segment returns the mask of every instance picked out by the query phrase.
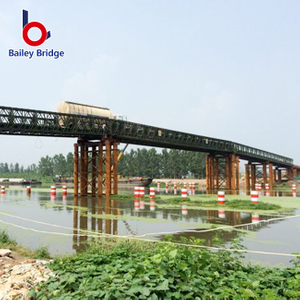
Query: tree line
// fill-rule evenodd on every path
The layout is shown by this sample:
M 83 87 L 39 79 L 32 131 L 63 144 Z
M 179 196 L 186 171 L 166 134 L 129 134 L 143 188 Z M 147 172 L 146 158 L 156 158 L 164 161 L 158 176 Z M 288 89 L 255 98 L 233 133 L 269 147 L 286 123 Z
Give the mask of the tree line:
M 186 177 L 203 178 L 205 177 L 205 160 L 206 154 L 198 152 L 193 152 L 177 150 L 168 150 L 164 149 L 158 153 L 154 147 L 148 150 L 144 148 L 143 149 L 132 150 L 128 153 L 124 153 L 119 162 L 118 169 L 120 175 L 124 177 L 134 177 L 138 176 L 156 178 L 182 178 Z M 73 162 L 74 164 L 73 154 L 70 152 L 65 156 L 61 154 L 54 155 L 53 157 L 47 156 L 41 158 L 37 164 L 32 164 L 26 168 L 18 163 L 8 165 L 7 163 L 0 163 L 0 173 L 10 175 L 35 174 L 39 177 L 46 177 L 58 175 L 66 176 L 70 177 L 73 176 Z
M 205 162 L 206 154 L 198 152 L 185 151 L 179 150 L 171 150 L 163 149 L 161 153 L 157 152 L 155 148 L 148 149 L 142 148 L 143 149 L 131 150 L 130 152 L 123 155 L 119 162 L 119 174 L 125 177 L 133 177 L 138 176 L 156 178 L 183 178 L 188 177 L 201 178 L 205 178 Z
M 69 176 L 73 176 L 73 155 L 70 151 L 65 157 L 63 154 L 58 154 L 51 157 L 47 155 L 46 157 L 42 157 L 37 164 L 31 164 L 26 168 L 18 163 L 8 165 L 8 163 L 0 163 L 0 173 L 10 175 L 35 174 L 42 177 L 49 176 L 60 175 Z

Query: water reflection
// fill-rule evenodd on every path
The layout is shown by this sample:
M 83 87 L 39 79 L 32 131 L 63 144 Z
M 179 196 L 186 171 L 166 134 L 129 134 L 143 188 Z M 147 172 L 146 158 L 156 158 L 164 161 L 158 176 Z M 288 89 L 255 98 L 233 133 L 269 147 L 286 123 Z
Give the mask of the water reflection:
M 300 247 L 297 246 L 298 226 L 297 219 L 289 221 L 283 221 L 275 220 L 269 223 L 262 223 L 258 221 L 269 220 L 272 216 L 260 215 L 243 212 L 234 212 L 223 209 L 215 210 L 204 210 L 192 208 L 183 203 L 177 207 L 165 205 L 162 200 L 146 199 L 127 199 L 119 200 L 91 197 L 74 197 L 70 194 L 64 196 L 60 191 L 54 196 L 47 192 L 40 192 L 34 188 L 29 196 L 25 190 L 11 190 L 7 189 L 6 194 L 2 195 L 0 203 L 0 212 L 8 212 L 12 215 L 43 222 L 42 225 L 1 215 L 1 220 L 34 229 L 35 232 L 17 229 L 8 225 L 4 227 L 12 237 L 26 247 L 36 248 L 46 244 L 53 255 L 73 252 L 81 250 L 87 245 L 93 232 L 101 234 L 146 236 L 156 239 L 163 239 L 163 232 L 174 232 L 175 239 L 181 236 L 203 238 L 207 245 L 212 245 L 214 237 L 217 231 L 206 232 L 200 229 L 204 227 L 209 228 L 211 224 L 238 226 L 244 225 L 238 228 L 254 232 L 263 239 L 272 239 L 276 241 L 277 235 L 282 232 L 280 239 L 286 239 L 285 243 L 290 248 L 284 248 L 283 252 L 293 251 L 297 252 Z M 224 231 L 222 235 L 226 242 L 236 237 L 237 231 Z M 249 250 L 257 247 L 257 239 L 253 241 L 247 241 Z M 65 234 L 65 236 L 39 233 L 39 229 L 48 232 L 55 232 Z M 283 229 L 283 224 L 293 224 L 294 228 Z M 279 251 L 280 247 L 274 242 L 273 251 Z M 51 224 L 58 226 L 53 228 Z M 280 226 L 275 224 L 281 222 Z M 258 249 L 262 246 L 258 244 Z

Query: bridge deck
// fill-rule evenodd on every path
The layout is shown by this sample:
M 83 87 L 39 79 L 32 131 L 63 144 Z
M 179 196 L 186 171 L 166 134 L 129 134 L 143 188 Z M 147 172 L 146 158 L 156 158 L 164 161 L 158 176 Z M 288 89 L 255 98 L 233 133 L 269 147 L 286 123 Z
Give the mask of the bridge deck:
M 289 167 L 293 165 L 293 159 L 244 145 L 225 140 L 218 139 L 155 127 L 131 122 L 90 116 L 86 116 L 63 114 L 54 112 L 34 110 L 0 106 L 0 134 L 17 135 L 51 136 L 58 137 L 81 137 L 93 140 L 98 140 L 102 138 L 103 134 L 102 124 L 106 123 L 108 130 L 108 134 L 113 138 L 121 142 L 134 144 L 177 149 L 212 153 L 219 154 L 233 153 L 243 159 L 255 162 L 270 162 L 280 167 Z

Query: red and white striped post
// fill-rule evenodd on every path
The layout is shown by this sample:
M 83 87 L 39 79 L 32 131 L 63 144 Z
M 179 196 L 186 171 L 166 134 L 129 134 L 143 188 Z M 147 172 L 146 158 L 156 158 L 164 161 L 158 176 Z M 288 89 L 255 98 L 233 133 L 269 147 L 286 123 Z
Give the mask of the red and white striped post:
M 225 204 L 225 192 L 223 191 L 218 191 L 218 204 Z
M 135 211 L 138 211 L 140 207 L 140 202 L 138 198 L 137 197 L 134 201 L 134 207 Z
M 259 223 L 260 222 L 260 218 L 258 214 L 252 214 L 251 219 L 252 219 L 252 223 Z
M 296 184 L 293 184 L 292 187 L 292 193 L 296 193 Z
M 151 187 L 150 188 L 150 199 L 156 198 L 155 197 L 155 188 Z
M 165 193 L 168 194 L 169 188 L 169 184 L 167 183 L 165 183 Z
M 140 188 L 139 187 L 135 187 L 134 190 L 134 198 L 139 198 L 140 196 Z
M 175 181 L 173 187 L 174 191 L 174 195 L 178 194 L 177 193 L 177 184 Z
M 268 182 L 267 184 L 266 182 L 265 187 L 266 192 L 269 191 L 270 188 Z
M 143 210 L 145 209 L 145 203 L 142 199 L 140 202 L 140 209 Z
M 258 203 L 259 202 L 259 198 L 258 191 L 251 191 L 251 203 Z
M 1 194 L 5 194 L 5 186 L 1 186 Z
M 187 198 L 187 190 L 188 189 L 185 188 L 181 189 L 181 196 L 184 200 L 185 199 Z
M 139 190 L 140 197 L 143 198 L 145 195 L 145 187 L 140 187 Z
M 187 189 L 187 183 L 185 181 L 183 184 L 183 189 Z
M 192 195 L 195 195 L 195 183 L 192 183 Z
M 51 186 L 50 191 L 51 196 L 52 195 L 56 195 L 56 186 Z
M 62 189 L 62 191 L 63 195 L 67 195 L 67 186 L 63 186 Z
M 181 208 L 182 215 L 187 215 L 188 213 L 187 205 L 185 204 L 183 204 Z
M 225 219 L 225 210 L 218 210 L 218 217 L 222 219 Z
M 155 200 L 151 199 L 150 200 L 150 211 L 155 211 Z
M 27 186 L 26 189 L 27 194 L 30 194 L 31 192 L 31 186 Z

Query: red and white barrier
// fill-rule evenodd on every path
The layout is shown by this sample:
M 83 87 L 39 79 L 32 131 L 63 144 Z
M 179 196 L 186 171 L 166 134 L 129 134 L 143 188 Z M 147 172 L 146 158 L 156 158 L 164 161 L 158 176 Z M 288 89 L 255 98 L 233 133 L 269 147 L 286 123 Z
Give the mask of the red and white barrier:
M 150 199 L 156 198 L 155 197 L 155 188 L 151 187 L 150 188 Z
M 1 186 L 1 194 L 5 194 L 5 186 Z
M 150 200 L 150 211 L 155 211 L 155 200 L 151 199 Z
M 259 215 L 257 214 L 252 214 L 251 220 L 252 218 L 252 223 L 259 223 L 260 219 Z
M 134 190 L 134 196 L 135 198 L 139 198 L 140 196 L 140 187 L 135 187 Z
M 169 190 L 169 184 L 167 183 L 165 183 L 165 193 L 167 194 Z
M 255 186 L 255 190 L 257 191 L 261 191 L 262 189 L 261 184 L 260 183 L 256 183 Z
M 62 188 L 63 192 L 63 195 L 67 195 L 67 186 L 63 186 Z
M 225 204 L 225 192 L 223 191 L 218 191 L 218 204 Z
M 52 195 L 56 195 L 56 186 L 51 186 L 50 191 L 51 196 Z
M 188 214 L 187 205 L 183 204 L 181 208 L 182 215 L 187 215 Z
M 222 219 L 225 219 L 225 210 L 218 210 L 218 217 Z
M 296 184 L 293 184 L 292 187 L 292 193 L 296 193 Z
M 185 199 L 187 198 L 187 190 L 188 189 L 185 188 L 181 189 L 181 196 L 184 200 Z
M 267 183 L 266 182 L 265 187 L 266 192 L 270 190 L 269 184 Z
M 134 208 L 136 211 L 139 210 L 140 206 L 140 201 L 137 199 L 135 199 L 134 202 Z
M 140 187 L 139 190 L 139 194 L 141 198 L 142 196 L 142 199 L 145 195 L 145 187 Z
M 177 184 L 175 181 L 173 186 L 174 194 L 175 196 L 177 193 Z
M 31 186 L 27 186 L 26 189 L 27 194 L 30 194 L 31 192 Z
M 187 183 L 185 181 L 183 184 L 183 189 L 187 189 Z
M 258 203 L 259 202 L 259 198 L 258 191 L 251 191 L 251 203 Z

